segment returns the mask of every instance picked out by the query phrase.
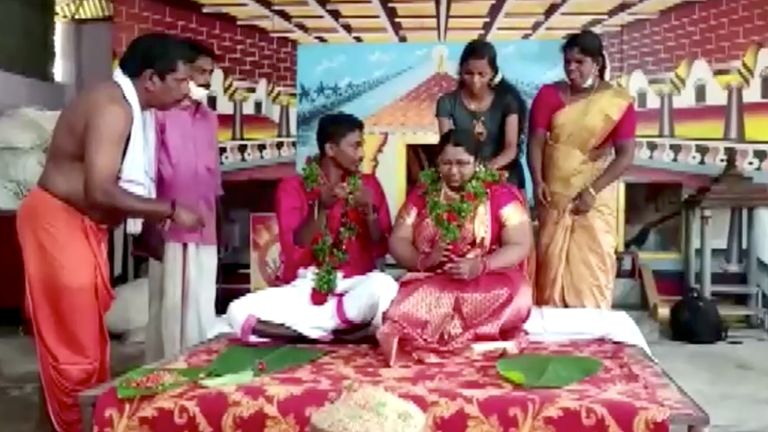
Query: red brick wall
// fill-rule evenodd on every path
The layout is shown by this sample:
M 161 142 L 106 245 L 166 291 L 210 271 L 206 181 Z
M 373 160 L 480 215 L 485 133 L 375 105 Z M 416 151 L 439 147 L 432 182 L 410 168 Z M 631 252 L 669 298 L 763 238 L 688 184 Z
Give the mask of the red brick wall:
M 637 21 L 626 26 L 620 31 L 604 35 L 607 51 L 614 73 L 629 73 L 640 68 L 647 74 L 670 72 L 686 58 L 695 59 L 704 58 L 710 65 L 740 59 L 751 42 L 768 43 L 768 0 L 707 0 L 699 2 L 686 2 L 666 10 L 654 19 Z
M 296 73 L 296 45 L 294 41 L 281 37 L 274 37 L 254 26 L 237 26 L 235 21 L 230 16 L 215 14 L 203 14 L 198 4 L 190 0 L 113 0 L 114 16 L 113 47 L 116 55 L 120 55 L 131 40 L 140 34 L 155 31 L 164 31 L 200 39 L 212 46 L 220 57 L 219 64 L 226 74 L 234 74 L 237 78 L 254 82 L 262 78 L 279 86 L 294 86 Z

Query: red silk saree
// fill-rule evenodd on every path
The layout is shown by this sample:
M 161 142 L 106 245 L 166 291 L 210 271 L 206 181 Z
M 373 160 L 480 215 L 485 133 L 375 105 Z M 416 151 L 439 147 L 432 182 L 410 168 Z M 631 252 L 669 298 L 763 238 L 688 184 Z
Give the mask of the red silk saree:
M 527 261 L 511 267 L 487 272 L 471 280 L 460 280 L 439 272 L 429 273 L 409 273 L 401 280 L 398 294 L 385 315 L 384 324 L 377 335 L 388 362 L 393 365 L 400 358 L 410 358 L 424 361 L 465 350 L 474 342 L 514 340 L 519 334 L 532 306 L 532 289 L 527 273 Z M 487 200 L 478 206 L 463 228 L 460 238 L 452 247 L 454 255 L 461 257 L 483 257 L 492 253 L 501 246 L 502 228 L 530 221 L 525 200 L 520 191 L 507 183 L 490 186 Z M 438 243 L 439 231 L 427 213 L 424 189 L 418 188 L 409 195 L 399 214 L 397 223 L 411 225 L 413 232 L 413 244 L 420 253 L 427 253 Z

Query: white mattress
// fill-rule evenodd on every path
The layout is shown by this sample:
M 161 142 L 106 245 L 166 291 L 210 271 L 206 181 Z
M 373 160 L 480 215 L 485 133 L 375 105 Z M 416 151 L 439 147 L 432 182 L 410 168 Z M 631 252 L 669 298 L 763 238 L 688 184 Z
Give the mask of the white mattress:
M 641 331 L 633 319 L 625 311 L 576 308 L 568 308 L 534 307 L 529 318 L 523 327 L 531 340 L 556 342 L 574 340 L 605 339 L 642 348 L 652 357 L 650 349 Z
M 615 342 L 639 347 L 644 350 L 653 358 L 651 351 L 640 329 L 631 317 L 623 311 L 577 308 L 563 309 L 565 308 L 534 307 L 529 318 L 523 326 L 530 340 L 546 342 L 563 342 L 573 340 L 605 339 Z M 235 332 L 228 324 L 224 316 L 218 317 L 210 335 L 211 337 L 223 334 L 231 334 Z M 498 347 L 499 343 L 494 342 L 486 344 L 476 344 L 475 348 L 482 350 L 487 344 L 489 349 Z

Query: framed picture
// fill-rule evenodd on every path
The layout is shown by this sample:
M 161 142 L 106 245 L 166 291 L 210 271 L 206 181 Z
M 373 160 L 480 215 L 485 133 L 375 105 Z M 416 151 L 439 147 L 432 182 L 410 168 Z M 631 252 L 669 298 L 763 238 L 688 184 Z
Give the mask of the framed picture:
M 278 236 L 278 227 L 275 214 L 271 213 L 252 213 L 250 216 L 250 286 L 253 291 L 276 285 L 281 270 L 280 247 Z

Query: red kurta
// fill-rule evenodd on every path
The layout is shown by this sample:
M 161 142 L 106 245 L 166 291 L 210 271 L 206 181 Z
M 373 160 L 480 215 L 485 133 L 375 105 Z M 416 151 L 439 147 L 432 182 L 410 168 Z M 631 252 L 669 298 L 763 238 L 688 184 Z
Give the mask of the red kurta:
M 311 249 L 297 246 L 294 241 L 294 234 L 306 218 L 310 211 L 314 211 L 313 202 L 315 198 L 305 189 L 301 176 L 296 175 L 282 180 L 277 190 L 276 201 L 276 209 L 283 266 L 281 274 L 281 282 L 290 283 L 295 279 L 300 268 L 313 266 L 313 259 Z M 391 231 L 391 219 L 383 189 L 374 175 L 362 175 L 362 185 L 368 192 L 377 211 L 379 227 L 384 236 L 377 242 L 372 242 L 367 229 L 362 229 L 356 237 L 349 241 L 346 251 L 348 258 L 341 270 L 345 277 L 363 275 L 375 269 L 377 260 L 385 256 L 388 251 L 388 238 Z M 332 233 L 336 233 L 340 227 L 342 211 L 345 206 L 343 202 L 338 201 L 328 214 L 328 226 Z

